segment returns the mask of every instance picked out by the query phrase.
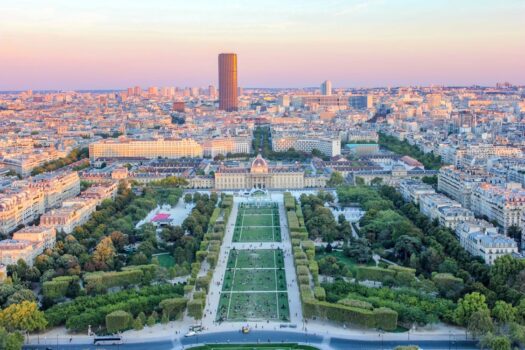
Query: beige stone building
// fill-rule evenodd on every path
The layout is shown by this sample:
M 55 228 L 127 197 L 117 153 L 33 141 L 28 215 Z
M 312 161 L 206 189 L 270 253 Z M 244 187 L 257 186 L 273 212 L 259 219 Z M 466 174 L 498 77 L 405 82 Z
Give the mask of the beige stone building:
M 321 176 L 315 177 L 306 177 L 303 169 L 298 166 L 270 166 L 265 159 L 258 155 L 252 162 L 250 167 L 231 167 L 221 166 L 215 174 L 214 188 L 219 190 L 224 189 L 250 189 L 254 188 L 269 189 L 293 189 L 309 187 L 324 187 L 326 183 L 326 178 Z

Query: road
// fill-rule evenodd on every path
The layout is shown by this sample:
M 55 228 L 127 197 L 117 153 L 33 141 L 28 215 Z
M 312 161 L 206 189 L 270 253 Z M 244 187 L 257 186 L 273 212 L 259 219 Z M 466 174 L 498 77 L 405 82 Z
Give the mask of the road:
M 382 341 L 381 339 L 357 340 L 327 336 L 322 336 L 289 331 L 263 331 L 253 330 L 250 334 L 244 334 L 237 332 L 202 333 L 197 336 L 187 338 L 186 337 L 146 342 L 131 342 L 119 345 L 109 346 L 96 346 L 84 344 L 61 344 L 57 347 L 56 345 L 27 346 L 23 349 L 61 349 L 65 350 L 110 349 L 143 350 L 141 349 L 172 350 L 186 349 L 199 344 L 228 343 L 278 343 L 287 342 L 309 344 L 323 349 L 340 350 L 352 349 L 369 350 L 390 350 L 400 345 L 419 345 L 422 349 L 443 350 L 478 350 L 474 341 L 446 341 L 442 340 L 434 341 L 428 340 L 408 341 Z

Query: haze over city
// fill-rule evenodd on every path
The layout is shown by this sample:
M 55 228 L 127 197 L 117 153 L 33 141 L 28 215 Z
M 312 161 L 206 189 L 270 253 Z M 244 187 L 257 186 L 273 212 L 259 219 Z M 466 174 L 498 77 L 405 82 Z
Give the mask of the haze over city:
M 144 86 L 205 86 L 216 83 L 216 53 L 235 51 L 239 57 L 239 85 L 246 87 L 295 87 L 316 86 L 322 79 L 331 78 L 334 87 L 359 87 L 421 85 L 493 85 L 499 81 L 510 81 L 517 84 L 525 83 L 525 32 L 523 25 L 525 2 L 518 0 L 497 1 L 449 0 L 426 1 L 412 0 L 334 0 L 318 1 L 274 0 L 257 3 L 250 1 L 160 1 L 113 0 L 69 1 L 3 0 L 0 13 L 0 69 L 1 75 L 0 90 L 49 89 L 118 89 L 137 84 Z

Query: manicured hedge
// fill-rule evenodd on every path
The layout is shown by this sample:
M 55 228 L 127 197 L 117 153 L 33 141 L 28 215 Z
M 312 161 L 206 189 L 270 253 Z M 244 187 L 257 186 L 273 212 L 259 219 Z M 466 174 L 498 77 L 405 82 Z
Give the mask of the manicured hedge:
M 80 277 L 76 276 L 60 276 L 55 278 L 54 277 L 51 281 L 47 281 L 43 283 L 43 290 L 42 290 L 44 297 L 55 300 L 56 299 L 64 298 L 71 284 L 78 283 Z
M 297 270 L 297 275 L 299 276 L 303 276 L 301 275 L 307 276 L 309 275 L 309 271 L 307 267 L 305 266 L 298 266 L 296 270 Z
M 314 295 L 316 299 L 320 301 L 324 301 L 326 298 L 326 293 L 324 288 L 319 286 L 320 287 L 314 287 Z
M 188 311 L 188 315 L 198 320 L 202 318 L 203 314 L 204 304 L 204 300 L 200 299 L 194 299 L 190 301 L 189 301 L 187 305 Z
M 126 330 L 130 328 L 132 324 L 133 318 L 131 314 L 122 310 L 118 310 L 106 315 L 105 320 L 106 324 L 106 328 L 109 333 L 115 333 Z
M 372 304 L 365 301 L 350 299 L 345 299 L 338 301 L 338 303 L 346 306 L 359 308 L 364 309 L 373 310 L 373 308 L 374 308 Z
M 84 275 L 84 280 L 85 286 L 88 292 L 96 291 L 97 292 L 103 292 L 109 288 L 116 287 L 125 287 L 131 285 L 137 285 L 141 283 L 144 275 L 142 271 L 138 269 L 133 270 L 125 271 L 100 272 L 88 273 Z
M 197 278 L 196 282 L 196 286 L 198 289 L 202 289 L 207 292 L 211 281 L 210 277 L 206 275 L 207 276 L 201 276 Z
M 167 314 L 170 320 L 178 318 L 182 313 L 185 309 L 188 302 L 189 301 L 185 298 L 178 297 L 180 298 L 174 298 L 166 299 L 160 302 L 159 305 L 163 312 Z
M 356 278 L 359 280 L 363 280 L 378 281 L 382 282 L 388 277 L 395 278 L 396 275 L 396 271 L 388 269 L 378 268 L 380 267 L 364 266 L 359 266 L 357 269 L 357 274 Z
M 391 309 L 382 308 L 371 310 L 362 309 L 338 304 L 334 304 L 323 301 L 303 300 L 303 310 L 305 318 L 311 318 L 316 317 L 346 324 L 353 324 L 359 326 L 370 328 L 380 328 L 386 330 L 395 330 L 397 327 L 397 313 Z
M 291 210 L 295 209 L 295 199 L 291 194 L 290 192 L 285 192 L 283 197 L 286 210 Z

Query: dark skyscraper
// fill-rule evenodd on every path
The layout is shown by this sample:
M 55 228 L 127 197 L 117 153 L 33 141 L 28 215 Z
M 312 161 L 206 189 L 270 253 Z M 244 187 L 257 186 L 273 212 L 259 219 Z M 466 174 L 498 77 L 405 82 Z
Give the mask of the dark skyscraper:
M 237 55 L 233 53 L 223 53 L 218 56 L 219 76 L 219 109 L 226 111 L 236 111 L 238 108 L 238 97 L 237 74 Z

